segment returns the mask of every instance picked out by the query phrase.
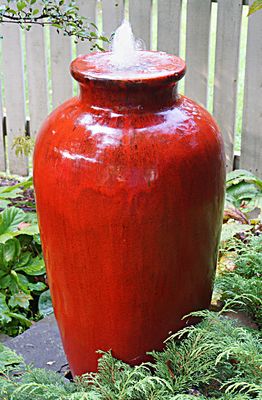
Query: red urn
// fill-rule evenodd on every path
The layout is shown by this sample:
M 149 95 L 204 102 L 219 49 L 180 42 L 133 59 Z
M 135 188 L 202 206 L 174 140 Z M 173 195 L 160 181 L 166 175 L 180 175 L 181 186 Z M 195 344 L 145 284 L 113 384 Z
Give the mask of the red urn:
M 177 82 L 185 74 L 185 64 L 180 58 L 162 53 L 142 51 L 140 55 L 141 66 L 125 71 L 112 70 L 110 63 L 110 52 L 96 53 L 78 57 L 71 65 L 71 73 L 80 85 L 80 95 L 68 101 L 54 111 L 45 122 L 37 137 L 34 156 L 34 180 L 41 237 L 54 308 L 64 347 L 72 372 L 77 375 L 97 369 L 98 350 L 112 350 L 113 355 L 130 364 L 137 364 L 145 360 L 147 351 L 162 349 L 164 341 L 170 333 L 182 328 L 185 323 L 181 318 L 192 311 L 207 308 L 210 304 L 222 218 L 225 173 L 223 144 L 218 126 L 207 111 L 189 99 L 177 94 Z

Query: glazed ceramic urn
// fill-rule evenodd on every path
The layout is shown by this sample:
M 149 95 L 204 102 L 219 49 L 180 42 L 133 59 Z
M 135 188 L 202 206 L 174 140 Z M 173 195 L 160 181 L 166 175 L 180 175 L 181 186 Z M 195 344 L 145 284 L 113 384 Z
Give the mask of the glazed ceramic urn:
M 207 308 L 210 304 L 222 218 L 225 173 L 223 144 L 218 126 L 207 111 L 188 98 L 177 94 L 177 83 L 185 73 L 185 63 L 179 58 L 165 53 L 140 51 L 140 65 L 130 69 L 114 69 L 110 63 L 110 52 L 96 53 L 78 57 L 71 65 L 71 74 L 80 84 L 80 94 L 59 107 L 47 118 L 37 137 L 34 156 L 34 180 L 41 237 L 54 309 L 68 361 L 74 375 L 97 370 L 98 350 L 111 350 L 114 356 L 132 365 L 138 364 L 147 359 L 146 353 L 152 350 L 161 350 L 168 335 L 183 327 L 186 321 L 180 319 L 191 311 Z

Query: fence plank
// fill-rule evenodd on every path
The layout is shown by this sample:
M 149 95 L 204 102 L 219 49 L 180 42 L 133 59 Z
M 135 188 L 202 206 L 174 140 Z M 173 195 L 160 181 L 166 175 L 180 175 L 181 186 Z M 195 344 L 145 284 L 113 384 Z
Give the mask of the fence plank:
M 79 8 L 79 12 L 81 16 L 87 18 L 87 23 L 92 23 L 90 22 L 96 23 L 96 5 L 97 1 L 95 0 L 78 0 L 77 3 Z M 84 41 L 79 41 L 77 45 L 77 55 L 89 53 L 93 43 L 86 40 Z M 91 29 L 95 30 L 95 27 Z
M 223 136 L 225 145 L 227 170 L 231 170 L 233 166 L 234 138 L 235 128 L 236 105 L 238 70 L 240 34 L 242 10 L 242 0 L 218 0 L 217 32 L 216 45 L 215 77 L 214 96 L 214 114 L 221 129 Z
M 188 0 L 187 5 L 187 22 L 186 45 L 186 53 L 187 73 L 185 79 L 185 94 L 206 107 L 207 105 L 208 83 L 209 48 L 210 29 L 211 9 L 211 0 Z
M 5 150 L 4 141 L 3 120 L 3 113 L 2 94 L 2 89 L 1 80 L 0 82 L 0 172 L 6 170 Z
M 21 34 L 21 30 L 19 26 L 8 24 L 3 24 L 2 28 L 3 42 L 3 53 L 2 57 L 3 63 L 3 76 L 5 87 L 5 101 L 7 125 L 8 156 L 10 173 L 21 175 L 26 175 L 28 171 L 28 161 L 26 157 L 17 157 L 13 148 L 12 150 L 12 144 L 15 137 L 25 135 L 25 121 L 26 123 L 25 110 L 24 81 L 24 75 L 22 57 Z
M 118 26 L 120 25 L 124 18 L 124 1 L 122 0 L 102 0 L 102 8 L 103 30 L 103 35 L 109 38 Z M 108 48 L 108 47 L 105 43 L 103 47 Z
M 129 0 L 129 17 L 132 28 L 136 39 L 142 39 L 145 43 L 146 49 L 150 50 L 151 42 L 151 16 L 152 0 Z
M 28 76 L 29 103 L 30 123 L 30 136 L 34 138 L 41 124 L 48 114 L 48 101 L 47 80 L 46 57 L 45 53 L 44 32 L 43 28 L 38 26 L 33 26 L 30 31 L 26 33 L 26 56 Z
M 246 67 L 244 105 L 242 138 L 240 164 L 241 168 L 245 168 L 262 177 L 262 92 L 262 40 L 262 10 L 257 12 L 249 17 Z
M 168 53 L 179 55 L 180 36 L 181 14 L 182 0 L 158 0 L 158 30 L 157 28 L 158 36 L 158 50 L 164 51 Z
M 72 59 L 71 37 L 65 36 L 60 32 L 58 35 L 55 28 L 51 27 L 50 30 L 50 48 L 51 52 L 52 90 L 52 101 L 53 109 L 71 97 L 72 97 L 72 79 L 69 71 L 70 63 Z

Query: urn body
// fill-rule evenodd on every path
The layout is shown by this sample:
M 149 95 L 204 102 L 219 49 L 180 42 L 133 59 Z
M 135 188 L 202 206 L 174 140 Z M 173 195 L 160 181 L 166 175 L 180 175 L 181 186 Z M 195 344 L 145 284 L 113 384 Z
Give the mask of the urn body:
M 131 364 L 137 364 L 146 360 L 147 351 L 162 349 L 164 341 L 170 333 L 182 328 L 186 322 L 180 319 L 192 311 L 208 307 L 211 297 L 222 218 L 225 173 L 223 144 L 217 125 L 208 112 L 191 100 L 176 93 L 176 77 L 142 81 L 97 79 L 80 73 L 79 60 L 72 65 L 72 73 L 80 82 L 80 96 L 69 100 L 53 112 L 44 123 L 37 137 L 34 156 L 34 180 L 41 237 L 54 309 L 66 354 L 72 371 L 76 375 L 97 370 L 98 350 L 112 350 L 113 355 Z

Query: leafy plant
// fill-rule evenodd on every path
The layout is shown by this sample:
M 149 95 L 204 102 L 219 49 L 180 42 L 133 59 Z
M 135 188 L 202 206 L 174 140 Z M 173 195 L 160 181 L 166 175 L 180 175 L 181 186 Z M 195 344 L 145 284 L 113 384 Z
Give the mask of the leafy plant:
M 51 26 L 57 29 L 58 33 L 62 31 L 64 35 L 73 36 L 76 40 L 87 40 L 92 43 L 93 48 L 100 48 L 99 44 L 95 41 L 99 40 L 108 42 L 107 38 L 97 33 L 97 26 L 93 23 L 88 24 L 87 19 L 79 15 L 79 8 L 74 0 L 64 1 L 66 0 L 42 0 L 38 1 L 34 0 L 7 0 L 5 3 L 0 5 L 0 23 L 10 23 L 17 24 L 28 31 L 31 29 L 32 25 Z
M 236 170 L 228 173 L 226 183 L 226 201 L 231 205 L 238 208 L 244 212 L 248 212 L 257 207 L 262 208 L 262 181 L 250 172 L 245 170 Z
M 15 185 L 12 180 L 8 180 L 4 181 L 5 185 L 0 186 L 0 211 L 4 209 L 9 206 L 15 206 L 25 211 L 35 212 L 35 203 L 32 177 L 27 178 L 27 179 L 19 181 L 15 181 Z
M 241 297 L 241 303 L 236 302 L 234 305 L 234 309 L 243 311 L 248 313 L 257 324 L 262 328 L 262 301 L 261 297 L 262 293 L 262 234 L 259 235 L 250 235 L 245 238 L 244 243 L 241 239 L 235 238 L 230 240 L 222 251 L 222 254 L 230 255 L 229 256 L 224 264 L 224 268 L 219 268 L 219 272 L 215 284 L 215 291 L 220 294 L 220 300 L 225 301 L 237 296 Z M 222 257 L 219 264 L 223 261 Z
M 44 282 L 45 268 L 42 256 L 37 222 L 34 216 L 14 207 L 4 209 L 0 214 L 0 322 L 2 326 L 2 331 L 11 335 L 17 334 L 27 327 L 31 325 L 31 320 L 34 316 L 33 308 L 32 304 L 37 301 L 40 293 L 47 288 Z
M 34 147 L 35 143 L 34 139 L 28 136 L 16 136 L 13 141 L 12 148 L 15 149 L 15 153 L 17 157 L 19 156 L 23 156 L 27 157 L 32 154 Z

